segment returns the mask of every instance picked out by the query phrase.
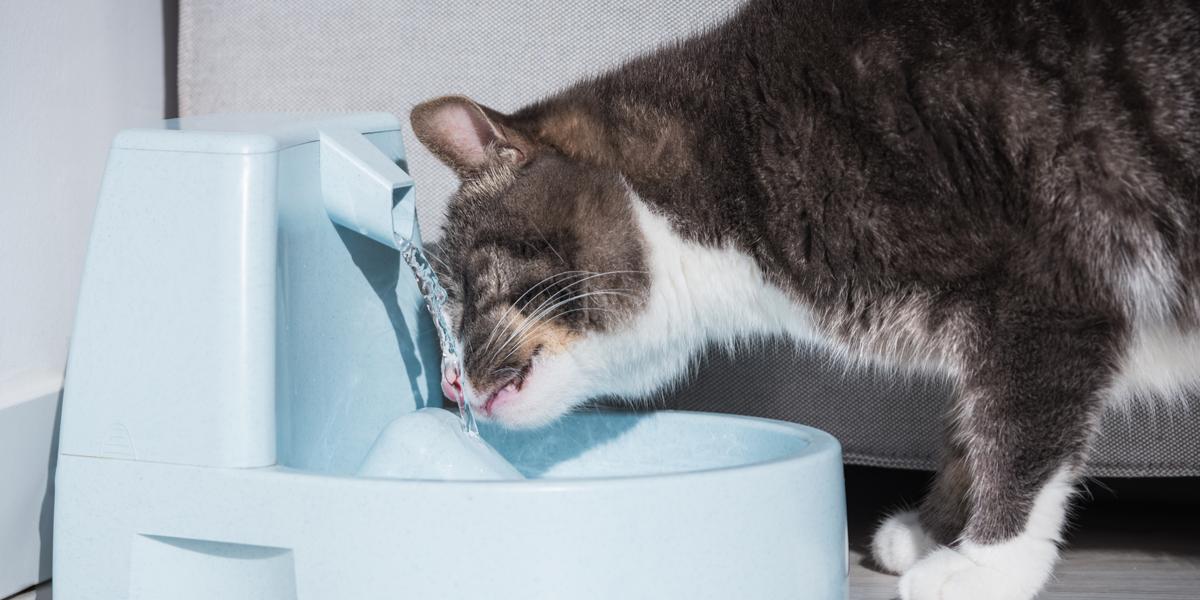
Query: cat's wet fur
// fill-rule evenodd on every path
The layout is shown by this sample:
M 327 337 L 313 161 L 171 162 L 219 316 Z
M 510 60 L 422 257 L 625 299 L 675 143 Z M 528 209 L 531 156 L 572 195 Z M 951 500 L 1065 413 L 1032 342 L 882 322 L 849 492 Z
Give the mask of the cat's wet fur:
M 890 521 L 876 540 L 877 559 L 903 577 L 902 598 L 1031 598 L 1049 578 L 1070 494 L 1104 408 L 1121 405 L 1131 393 L 1177 395 L 1200 378 L 1200 331 L 1200 15 L 1188 2 L 855 2 L 754 0 L 722 26 L 639 59 L 506 116 L 461 97 L 440 98 L 413 110 L 413 128 L 424 143 L 461 174 L 464 186 L 452 200 L 442 253 L 467 357 L 467 376 L 481 405 L 505 385 L 504 404 L 487 407 L 492 419 L 515 425 L 538 425 L 597 395 L 638 396 L 688 373 L 689 357 L 711 341 L 778 332 L 825 344 L 847 358 L 946 372 L 960 393 L 949 416 L 942 472 L 916 517 Z M 494 353 L 493 331 L 519 331 L 542 300 L 566 299 L 573 292 L 603 292 L 564 303 L 572 311 L 515 337 L 517 348 Z M 541 290 L 572 273 L 595 278 Z

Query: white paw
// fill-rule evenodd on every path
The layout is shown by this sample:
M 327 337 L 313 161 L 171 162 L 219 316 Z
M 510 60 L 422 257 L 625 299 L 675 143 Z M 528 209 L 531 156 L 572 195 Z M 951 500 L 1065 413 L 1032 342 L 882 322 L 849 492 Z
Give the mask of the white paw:
M 1020 540 L 992 546 L 965 544 L 959 548 L 941 548 L 920 561 L 901 578 L 899 585 L 900 600 L 1032 600 L 1048 580 L 1057 556 L 1057 549 L 1052 542 Z
M 925 532 L 918 520 L 918 514 L 914 511 L 896 513 L 886 519 L 876 531 L 872 539 L 872 555 L 875 562 L 884 569 L 895 574 L 903 574 L 937 546 L 933 539 Z

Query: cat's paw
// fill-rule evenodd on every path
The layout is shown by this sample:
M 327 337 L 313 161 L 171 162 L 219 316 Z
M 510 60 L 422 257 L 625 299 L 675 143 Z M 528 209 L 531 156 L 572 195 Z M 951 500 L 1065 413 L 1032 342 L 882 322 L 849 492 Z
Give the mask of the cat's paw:
M 958 548 L 940 548 L 921 560 L 901 578 L 899 585 L 900 600 L 1032 600 L 1049 579 L 1057 554 L 1057 547 L 1051 542 L 1014 541 L 992 546 L 966 544 Z
M 901 575 L 905 573 L 921 559 L 935 549 L 937 544 L 925 531 L 919 522 L 918 515 L 914 510 L 895 514 L 886 519 L 875 532 L 871 543 L 872 557 L 877 565 L 890 573 Z

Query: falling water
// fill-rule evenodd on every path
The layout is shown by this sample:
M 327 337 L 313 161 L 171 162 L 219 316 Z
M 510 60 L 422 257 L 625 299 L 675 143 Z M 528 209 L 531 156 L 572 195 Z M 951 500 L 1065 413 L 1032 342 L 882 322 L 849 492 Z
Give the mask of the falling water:
M 447 296 L 424 252 L 417 246 L 406 240 L 400 240 L 400 249 L 403 259 L 412 271 L 435 325 L 441 350 L 441 358 L 443 374 L 452 368 L 461 373 L 462 360 L 460 350 L 451 328 L 450 321 L 445 311 Z M 459 401 L 459 416 L 464 431 L 471 435 L 478 436 L 478 428 L 469 402 L 465 396 Z

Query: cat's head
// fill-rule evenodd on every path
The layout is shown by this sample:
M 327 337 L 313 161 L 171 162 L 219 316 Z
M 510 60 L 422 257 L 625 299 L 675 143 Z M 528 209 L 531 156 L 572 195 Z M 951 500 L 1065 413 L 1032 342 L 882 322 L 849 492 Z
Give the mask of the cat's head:
M 442 383 L 449 399 L 459 401 L 455 386 L 461 384 L 465 396 L 482 416 L 512 427 L 533 427 L 549 422 L 581 403 L 607 392 L 596 376 L 596 339 L 622 335 L 645 304 L 649 286 L 644 247 L 629 189 L 618 172 L 569 158 L 512 119 L 462 97 L 444 97 L 416 106 L 411 115 L 413 130 L 422 143 L 458 174 L 462 184 L 449 202 L 444 234 L 432 260 L 449 295 L 449 312 L 464 352 L 464 376 L 448 375 Z M 591 343 L 592 352 L 580 352 Z

